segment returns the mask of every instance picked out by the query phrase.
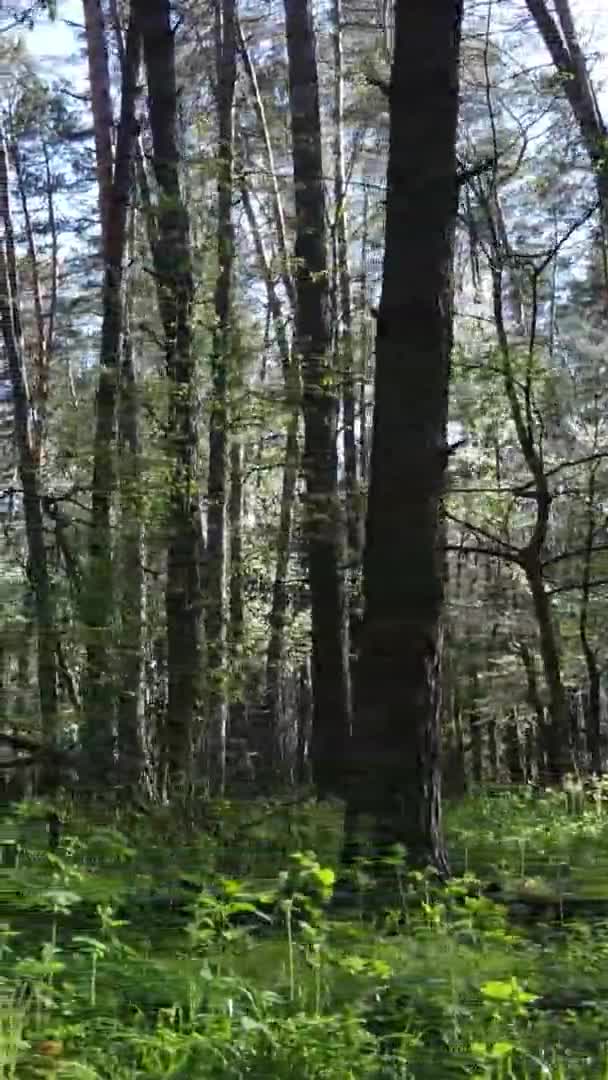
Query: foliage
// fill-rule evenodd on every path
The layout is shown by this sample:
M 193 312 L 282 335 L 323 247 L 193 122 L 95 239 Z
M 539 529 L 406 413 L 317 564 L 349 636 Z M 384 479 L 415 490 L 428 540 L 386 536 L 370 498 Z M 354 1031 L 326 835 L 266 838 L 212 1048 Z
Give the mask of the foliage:
M 392 862 L 402 887 L 398 909 L 335 908 L 329 901 L 334 872 L 309 854 L 294 855 L 287 871 L 275 857 L 274 874 L 265 884 L 225 877 L 221 864 L 235 860 L 220 835 L 214 851 L 175 846 L 169 864 L 149 822 L 119 829 L 114 821 L 67 820 L 59 854 L 47 853 L 40 835 L 23 836 L 24 826 L 48 809 L 34 804 L 28 813 L 6 818 L 23 837 L 19 865 L 5 870 L 3 886 L 1 1060 L 2 1077 L 66 1076 L 121 1080 L 125 1077 L 280 1078 L 294 1075 L 310 1080 L 476 1077 L 528 1080 L 605 1077 L 608 1060 L 604 1029 L 608 997 L 604 968 L 608 947 L 608 902 L 597 878 L 608 836 L 604 789 L 595 787 L 574 804 L 567 793 L 508 793 L 469 800 L 454 810 L 447 821 L 457 858 L 468 860 L 468 873 L 442 887 L 434 874 L 410 873 L 406 863 Z M 569 890 L 606 899 L 605 918 L 558 922 L 520 924 L 509 902 L 495 902 L 473 873 L 499 875 L 524 906 L 532 875 L 541 878 L 546 893 L 562 888 L 566 871 Z M 168 905 L 153 916 L 153 903 L 169 893 L 184 917 L 172 919 Z M 328 828 L 315 809 L 302 809 L 311 830 Z M 504 839 L 496 866 L 497 836 Z

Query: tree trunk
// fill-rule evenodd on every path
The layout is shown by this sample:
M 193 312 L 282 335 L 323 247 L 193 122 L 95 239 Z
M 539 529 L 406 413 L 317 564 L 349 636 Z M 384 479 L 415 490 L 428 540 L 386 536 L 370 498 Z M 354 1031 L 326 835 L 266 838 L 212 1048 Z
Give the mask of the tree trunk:
M 343 760 L 350 729 L 350 697 L 344 593 L 344 544 L 338 484 L 337 431 L 337 397 L 334 373 L 331 369 L 326 224 L 316 47 L 310 0 L 285 0 L 293 165 L 296 217 L 296 290 L 297 296 L 296 341 L 302 367 L 305 438 L 303 465 L 306 483 L 305 519 L 312 615 L 312 666 L 314 705 L 312 756 L 314 780 L 321 795 L 343 790 Z
M 269 639 L 266 661 L 265 709 L 267 738 L 262 752 L 267 765 L 268 786 L 272 786 L 279 770 L 279 755 L 278 734 L 282 717 L 281 692 L 285 655 L 285 634 L 289 601 L 289 595 L 287 577 L 291 547 L 292 524 L 300 459 L 298 432 L 299 424 L 299 407 L 292 412 L 288 425 L 280 505 L 280 516 L 276 546 L 276 559 L 271 608 L 269 618 Z
M 579 129 L 582 141 L 594 172 L 604 232 L 604 241 L 608 240 L 608 159 L 606 153 L 606 127 L 602 117 L 586 63 L 579 45 L 568 0 L 553 0 L 558 22 L 549 9 L 545 0 L 526 0 L 526 4 L 561 79 L 560 84 L 567 99 Z
M 145 596 L 143 561 L 144 557 L 143 502 L 138 392 L 131 327 L 131 290 L 127 281 L 118 417 L 119 451 L 121 593 L 120 598 L 121 633 L 119 654 L 118 735 L 119 768 L 121 779 L 129 791 L 133 793 L 143 790 L 146 764 L 145 743 L 145 715 L 143 689 Z M 132 213 L 131 231 L 133 246 L 134 218 Z
M 494 238 L 492 267 L 493 311 L 505 390 L 520 449 L 530 475 L 535 494 L 536 518 L 529 541 L 520 552 L 518 561 L 525 573 L 539 630 L 540 650 L 548 692 L 551 727 L 547 733 L 548 779 L 558 780 L 567 772 L 571 762 L 569 743 L 567 703 L 562 679 L 560 653 L 551 603 L 543 578 L 542 560 L 549 527 L 552 499 L 541 450 L 536 433 L 536 425 L 530 389 L 531 369 L 536 337 L 536 311 L 533 312 L 528 339 L 526 386 L 521 400 L 514 372 L 510 345 L 505 322 L 503 298 L 504 274 L 507 268 L 511 303 L 518 332 L 521 338 L 526 337 L 522 314 L 523 303 L 520 293 L 516 266 L 505 267 L 505 254 L 511 250 L 497 193 L 494 191 L 485 205 Z
M 525 783 L 524 769 L 522 761 L 522 750 L 520 730 L 518 714 L 515 708 L 507 718 L 505 735 L 506 763 L 507 769 L 511 783 L 517 785 Z
M 332 0 L 332 33 L 334 60 L 334 100 L 333 104 L 334 142 L 333 150 L 334 164 L 335 244 L 337 261 L 338 313 L 336 332 L 338 359 L 337 367 L 341 377 L 344 472 L 345 477 L 348 562 L 355 567 L 361 557 L 363 545 L 362 520 L 359 491 L 358 458 L 355 426 L 356 402 L 354 371 L 354 347 L 352 295 L 349 261 L 349 246 L 347 220 L 347 194 L 345 178 L 343 124 L 344 92 L 343 81 L 342 0 Z M 356 579 L 358 574 L 351 572 L 348 577 Z
M 243 564 L 243 448 L 241 436 L 233 433 L 230 449 L 230 495 L 228 509 L 230 540 L 230 572 L 228 637 L 230 661 L 232 696 L 229 713 L 231 737 L 244 739 L 247 734 L 244 727 L 245 713 L 244 695 L 245 691 L 244 666 L 244 629 Z
M 123 282 L 128 210 L 132 187 L 132 170 L 136 133 L 135 107 L 138 90 L 141 44 L 139 31 L 133 18 L 128 29 L 126 55 L 122 77 L 121 112 L 116 145 L 116 159 L 107 208 L 105 188 L 100 193 L 103 231 L 104 270 L 99 380 L 96 398 L 96 419 L 89 542 L 89 566 L 85 606 L 87 657 L 83 746 L 89 778 L 103 782 L 113 767 L 116 708 L 116 684 L 115 659 L 111 645 L 113 619 L 115 615 L 112 510 L 116 486 L 115 450 L 116 432 L 116 413 L 123 321 Z M 105 177 L 106 161 L 100 164 L 100 171 Z M 94 100 L 98 91 L 93 87 Z
M 547 780 L 558 781 L 572 768 L 572 752 L 570 736 L 567 695 L 562 680 L 560 655 L 550 598 L 547 593 L 538 561 L 535 558 L 523 565 L 531 595 L 534 611 L 539 630 L 540 650 L 549 699 L 549 710 L 551 723 L 546 731 L 547 745 Z
M 594 463 L 590 470 L 587 495 L 588 513 L 583 570 L 581 600 L 579 616 L 579 636 L 587 670 L 588 683 L 585 721 L 587 750 L 591 772 L 600 777 L 603 769 L 601 738 L 601 675 L 597 657 L 597 650 L 593 648 L 589 639 L 588 622 L 591 585 L 593 547 L 595 538 L 595 518 L 594 507 L 596 495 L 596 479 L 598 463 Z M 593 448 L 597 447 L 598 426 L 596 423 L 596 436 Z
M 495 716 L 492 715 L 488 722 L 488 754 L 489 774 L 491 783 L 496 784 L 500 778 L 500 753 L 498 737 L 498 724 Z
M 484 728 L 478 706 L 478 684 L 477 676 L 474 671 L 470 677 L 468 691 L 468 713 L 471 754 L 471 768 L 473 783 L 479 786 L 484 782 Z
M 58 736 L 57 651 L 57 633 L 55 605 L 45 542 L 40 472 L 40 466 L 33 449 L 31 408 L 22 343 L 22 329 L 17 274 L 17 261 L 10 205 L 8 163 L 4 132 L 0 127 L 0 220 L 4 229 L 0 244 L 0 324 L 12 390 L 15 441 L 17 449 L 18 469 L 22 492 L 28 559 L 28 575 L 33 592 L 36 616 L 38 687 L 42 736 L 52 747 Z M 57 778 L 53 775 L 43 777 L 43 787 L 52 788 Z
M 191 781 L 192 746 L 197 726 L 200 697 L 201 631 L 200 548 L 200 516 L 197 461 L 197 398 L 192 336 L 193 281 L 188 212 L 180 189 L 177 129 L 177 87 L 175 63 L 175 34 L 171 24 L 170 0 L 132 0 L 143 40 L 153 152 L 153 163 L 159 194 L 156 217 L 157 230 L 153 250 L 169 387 L 168 451 L 170 471 L 166 595 L 168 694 L 166 729 L 167 774 L 170 791 L 187 795 Z
M 268 309 L 274 324 L 276 341 L 282 365 L 287 405 L 289 412 L 287 429 L 276 553 L 275 572 L 269 621 L 269 636 L 266 660 L 266 680 L 264 700 L 264 723 L 258 750 L 261 756 L 258 771 L 258 779 L 264 789 L 272 789 L 279 764 L 278 734 L 281 716 L 281 692 L 285 655 L 285 633 L 289 600 L 287 574 L 291 547 L 292 527 L 300 459 L 299 429 L 302 395 L 301 380 L 298 359 L 292 354 L 281 303 L 276 290 L 273 271 L 267 256 L 247 185 L 241 181 L 241 196 L 267 293 Z M 283 221 L 278 189 L 276 194 L 278 221 Z
M 211 409 L 209 425 L 209 455 L 207 541 L 207 605 L 206 626 L 208 678 L 207 688 L 206 747 L 208 778 L 212 792 L 221 794 L 225 783 L 227 704 L 226 637 L 226 522 L 228 443 L 228 375 L 232 349 L 232 310 L 234 239 L 232 215 L 234 139 L 234 91 L 236 72 L 236 38 L 234 0 L 216 0 L 216 37 L 219 133 L 218 146 L 218 203 L 217 236 L 218 265 L 214 300 L 216 325 L 213 344 Z
M 441 643 L 440 620 L 443 598 L 443 554 L 439 551 L 441 501 L 444 485 L 447 415 L 452 339 L 452 270 L 455 220 L 457 211 L 456 146 L 459 60 L 462 7 L 460 0 L 397 0 L 395 48 L 390 91 L 390 123 L 384 271 L 376 340 L 375 405 L 364 562 L 364 613 L 359 653 L 353 760 L 347 806 L 352 820 L 354 809 L 373 815 L 375 848 L 380 853 L 395 843 L 403 843 L 413 864 L 434 863 L 442 873 L 448 873 L 441 822 L 440 728 L 441 702 Z
M 112 133 L 113 121 L 110 88 L 110 79 L 102 0 L 83 0 L 86 44 L 95 146 L 95 154 L 98 183 L 98 197 L 101 220 L 102 253 L 105 261 L 108 256 L 109 231 L 112 226 L 112 201 L 113 167 Z

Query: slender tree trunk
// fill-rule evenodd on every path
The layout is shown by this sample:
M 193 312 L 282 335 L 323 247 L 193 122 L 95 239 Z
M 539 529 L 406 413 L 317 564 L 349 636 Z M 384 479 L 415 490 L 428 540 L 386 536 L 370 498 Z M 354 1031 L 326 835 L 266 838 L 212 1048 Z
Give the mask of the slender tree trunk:
M 102 253 L 105 261 L 107 257 L 107 246 L 111 224 L 112 210 L 113 161 L 112 134 L 113 121 L 110 90 L 110 79 L 103 9 L 101 0 L 83 0 L 83 7 L 94 135 L 99 204 L 101 219 Z
M 440 723 L 441 711 L 441 629 L 444 559 L 440 547 L 452 327 L 452 265 L 457 204 L 456 151 L 459 64 L 462 0 L 397 0 L 394 55 L 390 92 L 390 122 L 384 271 L 376 338 L 375 406 L 364 562 L 364 614 L 359 653 L 353 757 L 347 807 L 352 820 L 354 809 L 373 816 L 375 850 L 381 853 L 398 841 L 406 846 L 410 861 L 448 872 L 441 825 Z M 347 836 L 347 855 L 353 848 Z
M 207 649 L 207 723 L 206 746 L 208 777 L 212 792 L 222 794 L 225 781 L 227 710 L 226 619 L 226 527 L 228 447 L 228 377 L 233 344 L 232 329 L 234 236 L 232 216 L 234 139 L 234 92 L 236 72 L 236 38 L 234 0 L 215 0 L 219 138 L 218 143 L 218 199 L 217 242 L 218 264 L 214 301 L 216 324 L 213 346 L 211 408 L 209 426 L 209 472 L 208 477 L 206 629 Z
M 506 757 L 507 769 L 511 783 L 519 785 L 525 782 L 525 775 L 522 760 L 522 747 L 519 720 L 516 708 L 507 716 L 505 737 Z
M 536 759 L 538 767 L 541 773 L 546 769 L 547 757 L 547 749 L 549 725 L 546 720 L 545 710 L 538 685 L 538 679 L 535 660 L 526 642 L 522 640 L 517 643 L 517 650 L 522 662 L 526 678 L 527 691 L 526 696 L 533 718 L 530 726 L 533 726 L 537 748 Z
M 289 594 L 287 578 L 291 547 L 292 525 L 300 458 L 298 433 L 299 425 L 299 408 L 289 417 L 280 503 L 280 515 L 276 546 L 276 558 L 271 607 L 269 618 L 269 640 L 266 661 L 265 709 L 267 717 L 267 737 L 268 779 L 271 786 L 276 777 L 279 767 L 278 732 L 282 716 L 281 699 L 285 654 L 285 635 L 289 602 Z
M 360 335 L 359 390 L 359 472 L 362 488 L 366 487 L 368 479 L 369 458 L 368 443 L 367 390 L 371 351 L 371 335 L 367 275 L 367 268 L 369 233 L 369 194 L 366 187 L 363 198 L 363 213 L 361 247 L 361 284 L 360 315 L 361 320 Z M 364 521 L 363 507 L 362 516 Z
M 8 163 L 4 132 L 0 127 L 0 220 L 3 232 L 0 242 L 0 325 L 12 390 L 14 425 L 19 475 L 21 484 L 28 556 L 28 574 L 34 597 L 36 618 L 38 691 L 43 739 L 52 745 L 58 736 L 58 707 L 56 658 L 57 636 L 55 605 L 45 542 L 39 462 L 34 452 L 32 434 L 32 413 L 23 352 L 23 340 L 17 274 L 17 260 L 10 205 Z M 44 786 L 53 787 L 56 778 L 51 775 L 44 778 Z
M 245 43 L 240 24 L 237 19 L 236 27 L 239 51 L 249 83 L 253 103 L 264 148 L 271 200 L 273 220 L 280 259 L 281 281 L 285 290 L 292 314 L 295 314 L 296 302 L 296 292 L 289 259 L 283 204 L 280 194 L 269 127 L 267 122 L 263 100 L 259 88 L 256 70 Z
M 558 780 L 567 772 L 571 762 L 569 742 L 567 701 L 562 679 L 560 652 L 550 598 L 546 590 L 543 577 L 542 558 L 548 534 L 552 498 L 542 456 L 535 437 L 536 423 L 532 406 L 531 375 L 536 336 L 535 311 L 528 336 L 528 352 L 525 387 L 521 402 L 514 373 L 510 346 L 505 323 L 503 299 L 505 253 L 510 249 L 497 193 L 493 192 L 486 206 L 495 240 L 494 257 L 492 268 L 494 318 L 505 390 L 520 449 L 534 486 L 536 510 L 536 518 L 529 541 L 520 553 L 519 562 L 525 574 L 539 631 L 540 649 L 548 692 L 551 730 L 547 732 L 548 767 L 549 779 Z M 523 305 L 516 275 L 516 268 L 510 267 L 508 271 L 512 307 L 518 331 L 524 337 Z
M 244 615 L 243 580 L 243 448 L 241 435 L 236 433 L 232 437 L 230 449 L 230 495 L 228 509 L 230 540 L 230 575 L 228 640 L 230 657 L 231 681 L 233 698 L 230 704 L 230 733 L 232 737 L 245 738 L 246 734 L 244 727 L 245 709 L 244 698 L 245 689 L 244 670 L 244 634 L 245 630 Z
M 531 593 L 533 607 L 539 631 L 539 642 L 544 674 L 549 697 L 549 710 L 551 722 L 546 731 L 547 749 L 548 758 L 547 764 L 548 780 L 558 781 L 568 772 L 572 765 L 572 752 L 570 736 L 567 695 L 563 683 L 561 672 L 561 661 L 557 638 L 557 633 L 549 596 L 546 591 L 541 569 L 535 557 L 530 562 L 526 562 L 524 566 L 527 582 Z
M 267 293 L 268 308 L 274 324 L 276 341 L 282 365 L 287 405 L 289 413 L 287 429 L 276 553 L 275 572 L 269 621 L 269 637 L 266 661 L 266 678 L 264 708 L 264 731 L 258 749 L 262 756 L 257 778 L 265 789 L 272 789 L 279 765 L 278 733 L 281 716 L 281 687 L 283 678 L 285 655 L 285 635 L 289 598 L 287 575 L 291 547 L 292 527 L 300 459 L 299 428 L 302 397 L 301 377 L 297 358 L 292 354 L 281 302 L 276 289 L 273 271 L 267 256 L 247 185 L 241 181 L 241 196 Z M 282 222 L 281 204 L 279 199 L 278 205 Z
M 320 794 L 343 790 L 343 760 L 350 729 L 350 696 L 344 590 L 344 541 L 338 483 L 337 432 L 337 398 L 335 377 L 330 360 L 329 292 L 319 97 L 315 39 L 310 0 L 285 0 L 293 165 L 296 217 L 296 288 L 297 298 L 296 341 L 302 367 L 305 440 L 303 464 L 306 483 L 305 517 L 312 614 L 312 663 L 314 706 L 312 747 L 313 775 Z
M 484 729 L 479 711 L 478 696 L 478 682 L 477 673 L 473 672 L 469 678 L 468 695 L 468 714 L 471 751 L 471 763 L 472 779 L 476 785 L 482 785 L 484 778 Z
M 332 32 L 334 63 L 334 95 L 333 108 L 334 138 L 333 142 L 334 176 L 335 231 L 338 287 L 338 316 L 336 332 L 338 351 L 338 367 L 341 377 L 344 463 L 348 552 L 349 563 L 358 561 L 362 553 L 363 540 L 359 488 L 357 443 L 355 427 L 356 419 L 356 399 L 354 369 L 354 344 L 352 294 L 349 260 L 349 246 L 347 216 L 347 194 L 344 161 L 343 111 L 344 107 L 342 22 L 342 0 L 332 0 Z
M 132 291 L 128 281 L 125 307 L 118 418 L 120 511 L 120 555 L 121 583 L 120 608 L 121 624 L 119 658 L 118 731 L 119 770 L 122 780 L 131 792 L 141 791 L 144 784 L 146 763 L 145 744 L 145 712 L 143 690 L 145 608 L 143 502 L 138 392 L 132 333 Z M 130 246 L 133 250 L 135 215 L 131 213 Z
M 37 343 L 34 358 L 34 367 L 30 390 L 31 399 L 36 418 L 32 418 L 32 449 L 37 462 L 42 463 L 47 426 L 47 415 L 49 384 L 49 360 L 47 348 L 47 337 L 43 307 L 42 292 L 34 226 L 31 217 L 18 140 L 13 137 L 10 147 L 10 154 L 15 174 L 23 219 L 32 290 Z
M 500 775 L 500 768 L 499 761 L 500 757 L 498 727 L 496 716 L 491 716 L 488 722 L 488 758 L 490 781 L 494 784 L 498 783 Z
M 111 642 L 115 614 L 112 511 L 116 485 L 115 451 L 117 398 L 123 325 L 123 282 L 128 210 L 132 187 L 132 166 L 136 135 L 135 109 L 138 86 L 141 46 L 139 30 L 132 18 L 128 32 L 122 86 L 120 119 L 117 138 L 115 167 L 109 194 L 100 189 L 104 262 L 103 300 L 99 380 L 96 399 L 96 420 L 89 543 L 89 565 L 85 611 L 87 638 L 87 667 L 85 679 L 85 714 L 83 736 L 83 747 L 90 777 L 102 781 L 110 772 L 113 765 L 116 710 L 116 684 L 115 659 Z M 106 165 L 105 160 L 99 166 L 105 177 Z M 94 100 L 99 92 L 93 87 Z
M 588 624 L 592 567 L 592 557 L 595 534 L 595 519 L 594 506 L 596 495 L 596 484 L 597 464 L 593 464 L 590 471 L 587 496 L 588 506 L 588 516 L 585 543 L 581 599 L 579 618 L 579 636 L 587 670 L 586 734 L 587 748 L 591 772 L 600 777 L 603 771 L 601 736 L 601 675 L 596 652 L 589 641 Z
M 200 543 L 200 516 L 197 461 L 198 453 L 197 418 L 198 409 L 192 336 L 193 279 L 188 212 L 182 197 L 179 175 L 180 158 L 177 137 L 177 87 L 175 61 L 175 34 L 171 24 L 170 0 L 133 0 L 133 6 L 142 35 L 147 82 L 154 171 L 159 191 L 153 251 L 169 388 L 168 451 L 170 474 L 166 596 L 168 695 L 165 747 L 168 779 L 171 793 L 179 791 L 187 795 L 191 781 L 193 739 L 197 736 L 200 694 L 201 634 Z
M 557 20 L 549 9 L 546 0 L 526 0 L 527 7 L 534 20 L 555 67 L 561 78 L 561 86 L 569 104 L 579 129 L 582 141 L 594 172 L 604 230 L 604 243 L 608 242 L 608 158 L 606 154 L 607 130 L 599 107 L 585 59 L 579 45 L 570 8 L 569 0 L 554 0 L 554 4 Z

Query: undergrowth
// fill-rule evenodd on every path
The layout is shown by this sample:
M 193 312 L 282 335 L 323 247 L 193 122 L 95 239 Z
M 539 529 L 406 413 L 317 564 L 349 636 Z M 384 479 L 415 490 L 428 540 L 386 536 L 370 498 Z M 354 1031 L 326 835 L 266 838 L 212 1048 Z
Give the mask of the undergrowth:
M 603 784 L 583 789 L 573 784 L 558 792 L 513 791 L 480 793 L 447 810 L 447 828 L 454 878 L 444 886 L 431 871 L 411 872 L 405 852 L 396 850 L 389 861 L 395 887 L 380 904 L 370 866 L 363 862 L 354 869 L 348 891 L 334 879 L 340 840 L 338 809 L 329 805 L 222 804 L 207 808 L 205 821 L 190 829 L 164 812 L 122 815 L 55 807 L 65 819 L 59 849 L 49 852 L 45 828 L 49 807 L 38 801 L 6 809 L 0 830 L 0 1078 L 30 1078 L 236 1080 L 445 1080 L 462 1077 L 508 1080 L 608 1079 L 608 802 Z

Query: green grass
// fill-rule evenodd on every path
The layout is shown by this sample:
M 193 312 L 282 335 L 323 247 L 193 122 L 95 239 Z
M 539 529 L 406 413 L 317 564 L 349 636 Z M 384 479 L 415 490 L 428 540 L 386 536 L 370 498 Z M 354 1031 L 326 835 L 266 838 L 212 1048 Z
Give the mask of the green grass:
M 37 1077 L 142 1078 L 202 1080 L 446 1080 L 465 1076 L 496 1080 L 608 1080 L 608 805 L 602 785 L 584 791 L 481 793 L 447 810 L 446 825 L 455 879 L 447 888 L 438 886 L 432 874 L 411 874 L 400 857 L 394 858 L 395 902 L 393 911 L 375 911 L 363 893 L 347 912 L 328 905 L 340 841 L 337 806 L 221 806 L 210 826 L 191 831 L 162 813 L 93 821 L 72 808 L 58 854 L 46 852 L 42 804 L 24 805 L 5 817 L 0 834 L 4 863 L 0 870 L 0 1079 Z M 573 897 L 594 899 L 594 915 L 571 922 L 559 919 L 560 901 Z M 476 879 L 500 881 L 502 896 L 516 898 L 525 917 L 481 894 Z M 552 920 L 543 926 L 542 909 L 527 898 L 551 901 Z M 200 896 L 179 886 L 183 874 L 200 884 Z M 179 910 L 187 895 L 190 911 Z

